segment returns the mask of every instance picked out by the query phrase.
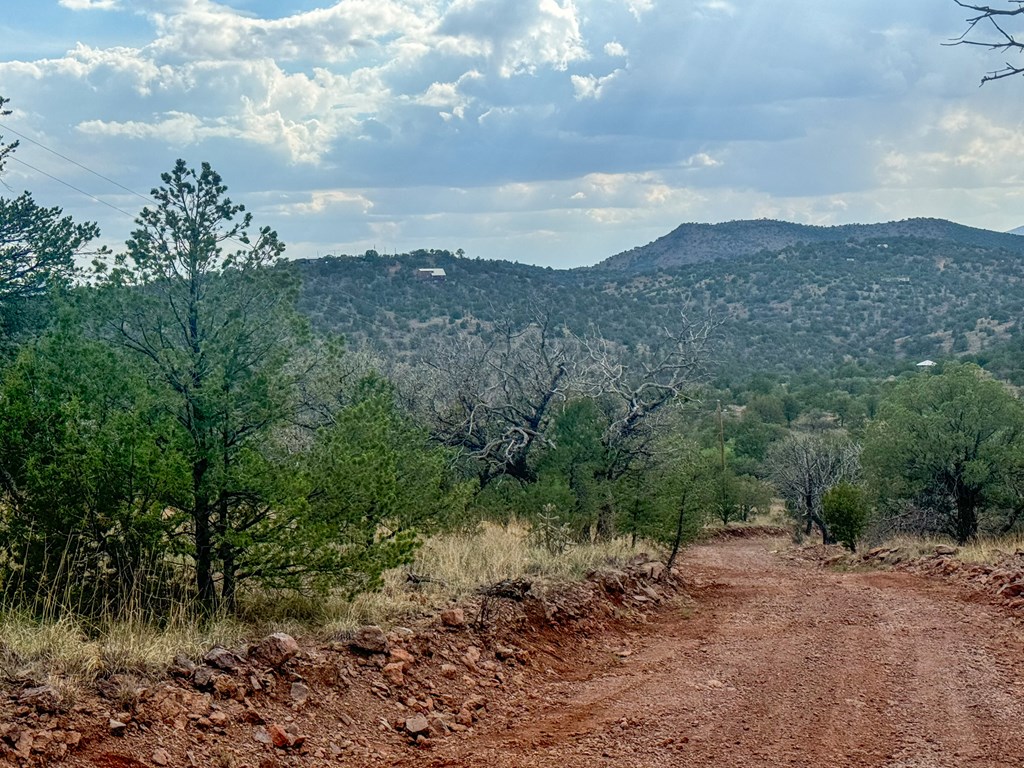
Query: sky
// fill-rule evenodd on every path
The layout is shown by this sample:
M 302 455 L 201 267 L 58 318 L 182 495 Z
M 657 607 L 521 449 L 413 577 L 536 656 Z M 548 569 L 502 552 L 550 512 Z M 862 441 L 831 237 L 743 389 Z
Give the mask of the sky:
M 963 32 L 968 12 L 947 0 L 341 0 L 7 0 L 0 22 L 0 90 L 14 113 L 0 119 L 0 136 L 22 141 L 1 180 L 0 196 L 31 190 L 38 203 L 99 224 L 106 244 L 119 251 L 148 195 L 178 158 L 211 164 L 258 224 L 276 228 L 292 258 L 436 248 L 561 268 L 586 265 L 660 237 L 683 223 L 769 218 L 821 225 L 880 222 L 926 215 L 1002 232 L 1024 224 L 1023 80 L 1010 79 L 979 86 L 981 76 L 1005 60 L 978 47 L 942 45 Z

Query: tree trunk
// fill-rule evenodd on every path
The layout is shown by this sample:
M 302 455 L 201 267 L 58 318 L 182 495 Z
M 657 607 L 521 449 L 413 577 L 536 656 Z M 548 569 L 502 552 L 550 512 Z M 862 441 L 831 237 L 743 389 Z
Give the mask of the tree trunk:
M 965 495 L 956 497 L 957 516 L 955 523 L 955 536 L 959 545 L 963 545 L 976 536 L 978 524 L 977 515 L 977 506 L 973 498 Z
M 673 567 L 682 543 L 686 508 L 687 495 L 684 493 L 680 501 L 678 513 L 676 531 L 671 552 L 666 565 L 669 572 Z
M 596 537 L 598 541 L 609 541 L 613 538 L 615 533 L 614 514 L 614 503 L 610 493 L 607 493 L 604 501 L 600 505 L 597 518 Z
M 230 543 L 228 534 L 231 529 L 230 512 L 229 504 L 226 499 L 221 499 L 218 504 L 218 516 L 217 527 L 219 540 L 217 547 L 222 574 L 221 595 L 221 603 L 232 615 L 236 612 L 236 555 L 234 546 Z
M 192 515 L 195 528 L 195 557 L 197 597 L 203 611 L 210 614 L 216 609 L 216 593 L 213 578 L 213 562 L 211 517 L 209 504 L 204 500 L 198 499 L 195 504 Z

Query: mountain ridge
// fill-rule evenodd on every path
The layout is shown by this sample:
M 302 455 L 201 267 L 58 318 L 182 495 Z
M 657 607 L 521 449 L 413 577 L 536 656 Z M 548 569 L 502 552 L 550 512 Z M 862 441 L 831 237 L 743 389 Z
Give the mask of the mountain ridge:
M 713 224 L 691 222 L 682 224 L 667 234 L 647 244 L 610 256 L 589 269 L 631 273 L 645 273 L 705 262 L 751 256 L 763 251 L 776 252 L 798 244 L 813 244 L 909 237 L 952 242 L 959 245 L 989 248 L 1001 248 L 1024 255 L 1024 239 L 1019 234 L 998 232 L 962 225 L 948 220 L 935 218 L 913 218 L 874 224 L 849 224 L 830 226 L 809 225 L 773 219 L 737 220 Z

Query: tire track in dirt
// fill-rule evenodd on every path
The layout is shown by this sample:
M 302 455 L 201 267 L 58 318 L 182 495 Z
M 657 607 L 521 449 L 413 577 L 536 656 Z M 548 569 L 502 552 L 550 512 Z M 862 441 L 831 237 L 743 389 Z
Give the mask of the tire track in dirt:
M 738 539 L 717 542 L 690 549 L 682 574 L 697 605 L 693 611 L 674 608 L 627 641 L 641 649 L 621 661 L 609 651 L 595 655 L 584 667 L 538 687 L 528 698 L 500 707 L 476 733 L 397 760 L 393 765 L 503 768 L 609 766 L 883 766 L 887 768 L 951 768 L 963 766 L 1024 767 L 1024 639 L 1010 617 L 999 608 L 975 601 L 971 593 L 909 574 L 829 572 L 788 561 L 770 551 L 779 541 Z

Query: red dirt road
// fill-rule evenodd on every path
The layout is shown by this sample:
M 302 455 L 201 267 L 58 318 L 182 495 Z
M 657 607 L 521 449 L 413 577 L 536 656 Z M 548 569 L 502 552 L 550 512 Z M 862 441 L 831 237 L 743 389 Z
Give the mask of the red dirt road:
M 669 608 L 661 618 L 629 635 L 594 639 L 584 664 L 573 658 L 552 682 L 540 684 L 529 697 L 498 708 L 470 735 L 443 740 L 431 749 L 411 752 L 389 764 L 397 766 L 486 766 L 490 768 L 625 766 L 885 766 L 891 768 L 1024 767 L 1024 635 L 1019 620 L 964 589 L 897 572 L 834 573 L 784 559 L 771 551 L 779 541 L 739 539 L 696 547 L 688 551 L 682 574 L 697 605 L 692 609 Z

